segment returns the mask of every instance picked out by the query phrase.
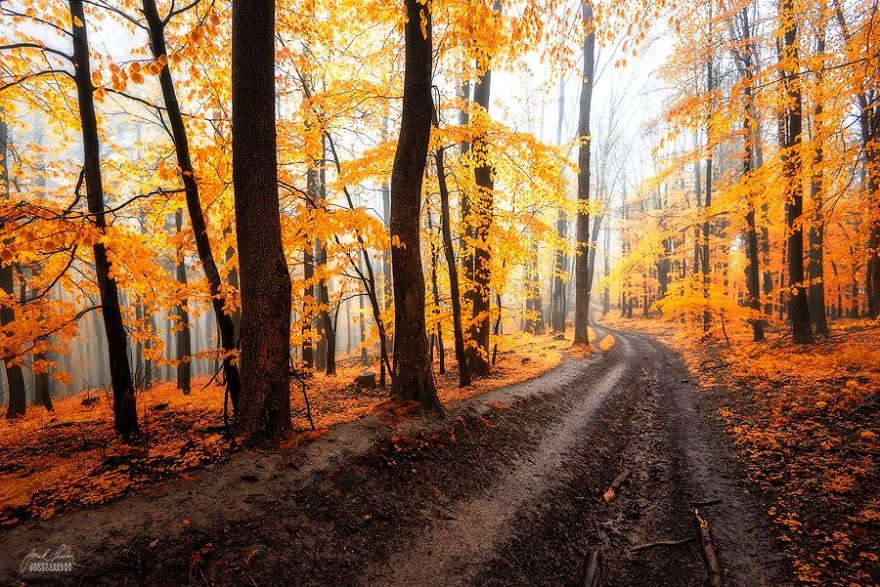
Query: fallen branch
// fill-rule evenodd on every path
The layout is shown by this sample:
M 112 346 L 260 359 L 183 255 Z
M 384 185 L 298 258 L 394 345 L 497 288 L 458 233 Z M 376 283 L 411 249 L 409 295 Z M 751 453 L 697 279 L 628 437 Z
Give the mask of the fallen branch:
M 588 555 L 582 580 L 579 584 L 583 587 L 599 587 L 602 585 L 604 572 L 604 558 L 600 552 L 596 551 L 591 551 Z
M 639 552 L 661 546 L 676 546 L 688 543 L 694 540 L 694 537 L 690 537 L 678 540 L 666 540 L 643 544 L 635 546 L 630 549 L 632 553 Z
M 620 489 L 621 485 L 625 482 L 629 475 L 629 470 L 624 470 L 615 477 L 608 488 L 603 495 L 604 502 L 609 502 L 615 499 L 617 493 Z
M 709 575 L 706 583 L 712 587 L 722 587 L 723 583 L 723 576 L 714 542 L 712 538 L 707 518 L 703 514 L 696 506 L 693 511 L 702 548 L 704 561 Z

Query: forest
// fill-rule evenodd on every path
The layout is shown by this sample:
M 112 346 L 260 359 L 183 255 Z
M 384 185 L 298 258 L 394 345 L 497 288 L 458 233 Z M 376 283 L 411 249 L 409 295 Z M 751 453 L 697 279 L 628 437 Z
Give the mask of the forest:
M 878 585 L 880 570 L 880 7 L 875 0 L 0 0 L 0 530 L 0 579 L 4 584 L 407 585 Z

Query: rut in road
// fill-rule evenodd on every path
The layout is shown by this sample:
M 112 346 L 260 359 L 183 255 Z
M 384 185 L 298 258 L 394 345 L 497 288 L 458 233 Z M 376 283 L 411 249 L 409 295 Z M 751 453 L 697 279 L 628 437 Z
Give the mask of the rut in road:
M 633 354 L 630 344 L 624 339 L 619 339 L 621 348 L 613 354 L 619 357 L 600 379 L 581 383 L 583 390 L 561 422 L 547 432 L 534 452 L 522 455 L 513 463 L 511 470 L 483 493 L 456 505 L 447 519 L 439 519 L 414 543 L 413 548 L 400 552 L 389 561 L 388 565 L 393 571 L 386 584 L 395 585 L 432 585 L 441 577 L 444 584 L 467 583 L 468 577 L 492 553 L 495 540 L 504 534 L 505 526 L 523 503 L 534 498 L 558 481 L 559 474 L 573 445 L 579 441 L 581 431 L 590 424 L 597 410 L 625 376 L 638 372 L 631 365 Z

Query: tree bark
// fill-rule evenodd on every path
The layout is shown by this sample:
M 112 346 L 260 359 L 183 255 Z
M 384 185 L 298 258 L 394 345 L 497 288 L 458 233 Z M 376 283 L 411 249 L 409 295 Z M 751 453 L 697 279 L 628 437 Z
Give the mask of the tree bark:
M 420 402 L 425 409 L 440 408 L 430 362 L 425 324 L 425 284 L 421 263 L 420 230 L 421 191 L 430 135 L 433 104 L 431 94 L 432 68 L 432 37 L 430 4 L 422 5 L 419 0 L 405 0 L 407 19 L 405 25 L 405 67 L 402 114 L 400 133 L 392 170 L 391 187 L 391 235 L 400 245 L 392 247 L 392 265 L 395 314 L 395 328 L 391 393 L 396 399 Z
M 12 418 L 24 415 L 26 411 L 26 395 L 24 378 L 20 364 L 10 365 L 10 357 L 3 357 L 8 386 L 7 418 Z M 0 120 L 0 175 L 0 186 L 3 190 L 3 197 L 8 199 L 10 195 L 9 182 L 8 153 L 9 136 L 8 127 L 5 121 Z M 0 265 L 0 287 L 7 296 L 14 296 L 14 278 L 12 264 Z M 0 328 L 7 332 L 6 327 L 15 322 L 15 312 L 13 306 L 2 305 L 0 309 Z M 0 229 L 4 222 L 0 218 Z
M 764 340 L 763 322 L 759 315 L 761 311 L 760 295 L 758 243 L 755 216 L 754 194 L 747 193 L 746 226 L 746 244 L 748 264 L 745 269 L 746 284 L 748 293 L 746 303 L 751 311 L 750 322 L 755 342 Z M 750 28 L 748 14 L 748 7 L 743 7 L 740 13 L 746 47 L 739 56 L 743 64 L 741 72 L 744 78 L 743 102 L 744 129 L 743 140 L 744 148 L 742 178 L 748 183 L 752 168 L 754 145 L 753 141 L 757 134 L 756 121 L 753 117 L 754 108 L 752 102 L 753 49 L 750 43 Z
M 803 233 L 800 221 L 803 213 L 803 200 L 801 171 L 802 167 L 800 151 L 802 136 L 801 92 L 799 78 L 799 66 L 785 65 L 782 69 L 783 76 L 783 89 L 786 100 L 784 115 L 785 129 L 785 142 L 783 146 L 783 173 L 785 180 L 786 202 L 786 215 L 789 285 L 790 296 L 789 311 L 793 340 L 801 343 L 813 341 L 804 275 L 803 258 Z M 779 8 L 780 22 L 784 24 L 784 46 L 780 56 L 780 63 L 799 64 L 797 46 L 797 25 L 794 15 L 793 0 L 782 0 Z
M 303 339 L 302 348 L 302 367 L 309 372 L 315 367 L 314 352 L 314 344 L 312 340 L 312 332 L 314 324 L 313 308 L 316 303 L 314 277 L 315 260 L 311 246 L 307 244 L 303 251 L 303 275 L 305 283 L 302 318 L 303 323 L 302 328 Z M 318 178 L 317 171 L 312 165 L 307 172 L 307 193 L 316 201 L 318 194 Z
M 320 305 L 319 315 L 322 327 L 321 338 L 321 346 L 324 352 L 323 366 L 327 375 L 332 375 L 336 373 L 336 334 L 329 310 L 330 298 L 328 284 L 326 278 L 320 277 L 317 285 L 318 301 Z M 327 252 L 322 242 L 316 239 L 315 244 L 315 258 L 317 266 L 323 271 L 327 263 Z
M 454 346 L 456 359 L 459 371 L 459 387 L 465 387 L 471 384 L 471 378 L 465 350 L 462 322 L 461 298 L 458 271 L 451 233 L 451 223 L 449 193 L 446 178 L 443 147 L 439 147 L 434 153 L 441 203 L 441 227 L 445 257 L 449 274 L 453 324 Z M 439 127 L 439 122 L 436 109 L 432 109 L 434 127 Z
M 114 425 L 116 431 L 126 439 L 138 432 L 135 392 L 128 360 L 128 342 L 120 309 L 118 289 L 115 279 L 110 276 L 110 264 L 104 243 L 100 241 L 94 244 L 93 250 L 107 342 L 113 397 Z M 74 76 L 76 84 L 84 151 L 84 172 L 89 212 L 99 232 L 104 233 L 106 228 L 104 197 L 100 165 L 100 149 L 91 75 L 89 48 L 82 0 L 68 0 L 72 22 Z
M 565 331 L 565 314 L 564 310 L 565 284 L 563 276 L 567 263 L 564 243 L 567 243 L 568 223 L 567 214 L 564 208 L 560 208 L 557 215 L 556 227 L 557 237 L 560 243 L 555 251 L 554 260 L 553 283 L 551 299 L 551 315 L 552 329 L 554 333 L 561 333 Z M 564 91 L 564 82 L 560 80 L 556 142 L 559 147 L 562 143 L 562 132 L 565 108 Z
M 189 394 L 191 390 L 192 348 L 187 297 L 184 291 L 188 284 L 186 272 L 185 255 L 182 250 L 178 248 L 175 269 L 177 282 L 183 287 L 184 292 L 176 308 L 178 324 L 179 329 L 176 333 L 177 388 L 185 395 Z M 182 211 L 178 209 L 175 215 L 175 225 L 178 236 L 182 229 Z
M 290 353 L 291 283 L 282 243 L 278 191 L 275 117 L 274 40 L 275 0 L 233 0 L 232 16 L 233 178 L 242 303 L 241 344 L 241 392 L 239 404 L 238 431 L 250 442 L 276 442 L 290 427 Z
M 701 285 L 704 302 L 704 309 L 702 315 L 702 324 L 704 336 L 708 334 L 711 321 L 710 306 L 710 277 L 709 273 L 710 261 L 710 240 L 711 232 L 709 216 L 712 200 L 713 161 L 712 130 L 711 120 L 712 116 L 712 106 L 710 102 L 707 118 L 707 149 L 708 155 L 706 161 L 706 188 L 704 201 L 702 233 L 701 262 Z M 714 90 L 713 59 L 710 48 L 710 54 L 707 64 L 707 91 L 710 96 Z M 711 40 L 712 13 L 710 4 L 709 20 L 710 34 L 709 43 L 711 47 Z
M 430 346 L 430 354 L 432 364 L 433 362 L 433 352 L 434 340 L 435 336 L 438 350 L 439 368 L 439 374 L 446 374 L 445 359 L 445 350 L 442 335 L 442 324 L 439 289 L 437 275 L 437 267 L 439 254 L 432 238 L 430 242 L 431 279 L 434 311 L 437 320 L 436 329 L 436 333 L 432 335 L 432 340 Z M 434 231 L 432 212 L 428 209 L 427 218 L 429 235 L 432 235 Z
M 585 27 L 591 28 L 585 37 L 583 47 L 583 78 L 579 106 L 579 124 L 578 133 L 580 141 L 578 161 L 579 165 L 578 182 L 578 208 L 576 229 L 575 304 L 575 323 L 574 344 L 589 344 L 588 330 L 590 301 L 589 297 L 590 263 L 589 255 L 590 231 L 590 155 L 591 149 L 590 126 L 591 105 L 594 82 L 595 38 L 592 7 L 588 1 L 582 1 L 582 18 Z
M 824 136 L 823 109 L 821 102 L 816 101 L 813 113 L 814 139 L 816 143 L 813 160 L 810 190 L 812 215 L 808 237 L 809 247 L 808 255 L 809 263 L 808 267 L 809 285 L 808 297 L 810 317 L 816 334 L 827 335 L 828 331 L 825 308 L 824 253 L 824 239 L 825 225 L 823 213 L 824 198 L 823 145 Z M 817 34 L 817 55 L 822 55 L 825 50 L 825 32 L 823 27 Z M 821 87 L 823 77 L 821 70 L 816 73 L 816 86 Z
M 471 321 L 469 329 L 470 344 L 467 348 L 467 363 L 471 370 L 471 376 L 482 376 L 488 374 L 490 367 L 490 315 L 491 311 L 490 278 L 491 251 L 489 249 L 489 234 L 492 222 L 494 181 L 492 176 L 494 171 L 488 159 L 488 142 L 486 136 L 479 136 L 474 138 L 472 149 L 479 163 L 474 171 L 476 193 L 473 201 L 469 202 L 469 210 L 471 214 L 474 246 L 466 263 L 471 267 L 471 286 L 466 295 L 471 300 Z M 483 108 L 487 117 L 490 105 L 492 71 L 490 65 L 474 86 L 474 102 Z M 499 12 L 501 7 L 499 0 L 495 0 L 492 11 Z
M 186 202 L 198 254 L 210 288 L 213 308 L 223 354 L 223 369 L 225 382 L 233 407 L 237 410 L 240 387 L 240 374 L 235 359 L 237 345 L 234 319 L 226 310 L 226 298 L 223 292 L 221 277 L 215 260 L 199 195 L 198 184 L 191 160 L 187 135 L 183 118 L 177 98 L 169 64 L 165 64 L 159 75 L 160 85 L 172 135 L 185 193 Z M 143 0 L 143 11 L 149 27 L 152 54 L 154 59 L 167 58 L 167 53 L 164 30 L 166 22 L 160 17 L 155 0 Z

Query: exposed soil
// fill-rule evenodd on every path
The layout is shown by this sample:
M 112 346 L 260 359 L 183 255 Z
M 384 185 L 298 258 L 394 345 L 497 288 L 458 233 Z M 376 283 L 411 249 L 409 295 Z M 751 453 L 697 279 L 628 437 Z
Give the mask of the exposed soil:
M 0 579 L 2 583 L 140 584 L 367 585 L 574 585 L 579 580 L 588 550 L 599 549 L 607 559 L 606 578 L 609 585 L 701 585 L 706 577 L 693 521 L 692 506 L 697 501 L 709 519 L 728 585 L 778 585 L 792 582 L 759 496 L 748 493 L 736 453 L 715 418 L 716 408 L 698 391 L 676 354 L 649 338 L 615 332 L 617 344 L 585 360 L 571 361 L 536 379 L 452 404 L 442 420 L 415 418 L 392 428 L 377 416 L 338 426 L 309 446 L 263 453 L 239 453 L 193 480 L 173 482 L 148 495 L 135 495 L 111 505 L 78 511 L 44 522 L 30 521 L 1 532 Z M 34 547 L 40 552 L 62 544 L 69 546 L 77 565 L 72 575 L 20 576 L 19 564 Z M 630 475 L 612 501 L 602 498 L 612 479 L 625 469 Z M 646 542 L 695 538 L 679 546 L 662 546 L 635 553 L 630 548 Z

